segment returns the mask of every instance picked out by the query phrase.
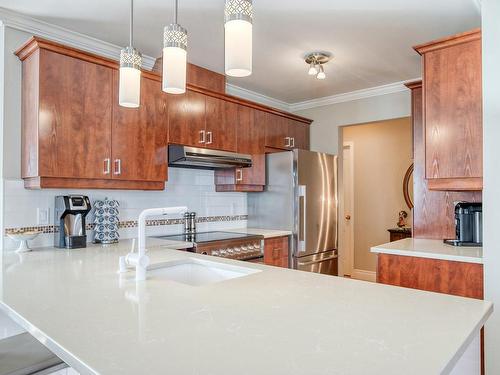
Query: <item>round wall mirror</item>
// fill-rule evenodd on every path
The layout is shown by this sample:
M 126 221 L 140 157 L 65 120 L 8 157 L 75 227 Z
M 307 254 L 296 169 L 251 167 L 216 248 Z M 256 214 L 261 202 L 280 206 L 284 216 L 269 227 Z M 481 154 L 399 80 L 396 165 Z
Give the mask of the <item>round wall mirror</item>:
M 405 201 L 409 209 L 411 209 L 414 207 L 413 202 L 413 174 L 414 164 L 412 163 L 408 168 L 405 174 L 403 181 L 403 193 Z

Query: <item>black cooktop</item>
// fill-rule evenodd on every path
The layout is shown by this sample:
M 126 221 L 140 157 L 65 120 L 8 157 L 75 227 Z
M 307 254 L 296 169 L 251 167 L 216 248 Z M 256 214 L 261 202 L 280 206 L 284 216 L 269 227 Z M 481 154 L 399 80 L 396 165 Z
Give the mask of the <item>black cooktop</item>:
M 237 233 L 218 231 L 211 232 L 201 232 L 193 234 L 181 234 L 177 235 L 157 236 L 157 238 L 178 241 L 184 241 L 198 243 L 203 243 L 219 241 L 228 240 L 239 239 L 243 239 L 262 238 L 262 236 L 241 233 Z

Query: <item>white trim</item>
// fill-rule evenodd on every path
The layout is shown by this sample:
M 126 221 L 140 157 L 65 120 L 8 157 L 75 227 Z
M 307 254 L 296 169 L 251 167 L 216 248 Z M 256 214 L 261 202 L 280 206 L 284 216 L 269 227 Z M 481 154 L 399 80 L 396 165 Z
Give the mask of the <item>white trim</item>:
M 286 111 L 290 111 L 290 104 L 280 100 L 276 99 L 270 97 L 247 89 L 239 87 L 229 83 L 226 83 L 226 93 L 235 96 L 250 100 L 256 102 Z
M 119 61 L 120 50 L 122 47 L 58 26 L 15 12 L 0 7 L 0 22 L 5 26 L 45 38 L 106 57 Z M 155 61 L 154 57 L 143 55 L 143 68 L 151 70 Z
M 295 103 L 289 105 L 290 111 L 295 112 L 302 110 L 323 106 L 367 98 L 377 96 L 400 92 L 408 90 L 404 83 L 407 82 L 419 79 L 420 78 L 415 78 L 415 79 L 397 82 L 370 88 L 358 90 L 350 92 L 324 97 L 314 99 Z
M 351 275 L 351 278 L 359 280 L 369 281 L 372 282 L 376 282 L 376 272 L 357 269 L 353 269 L 353 271 Z

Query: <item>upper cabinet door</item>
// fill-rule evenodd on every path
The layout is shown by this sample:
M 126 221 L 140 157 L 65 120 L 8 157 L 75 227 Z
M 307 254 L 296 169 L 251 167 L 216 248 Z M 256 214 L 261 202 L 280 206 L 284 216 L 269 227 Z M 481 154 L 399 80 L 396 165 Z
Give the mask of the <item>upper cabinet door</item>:
M 167 95 L 161 89 L 161 82 L 147 78 L 142 77 L 141 85 L 140 108 L 126 108 L 118 105 L 118 92 L 119 72 L 115 70 L 114 79 L 115 93 L 113 103 L 112 154 L 112 175 L 114 179 L 133 181 L 167 181 L 167 154 L 168 116 Z
M 29 116 L 31 110 L 30 105 L 38 105 L 38 175 L 45 177 L 100 179 L 108 179 L 111 175 L 108 166 L 111 148 L 112 69 L 46 50 L 39 50 L 39 66 L 34 58 L 23 65 L 23 95 L 35 95 L 36 87 L 25 87 L 35 83 L 29 76 L 39 74 L 39 103 L 27 97 L 23 99 L 23 116 Z
M 309 150 L 309 125 L 305 124 L 305 123 L 294 120 L 288 120 L 289 124 L 289 134 L 292 139 L 291 144 L 292 142 L 292 148 L 296 148 L 300 149 Z
M 264 186 L 266 182 L 265 179 L 265 147 L 264 143 L 265 135 L 265 128 L 259 122 L 260 117 L 263 112 L 255 110 L 245 106 L 238 106 L 238 152 L 252 155 L 252 168 L 241 168 L 241 175 L 237 177 L 237 184 L 255 185 Z
M 264 124 L 265 122 L 265 146 L 273 148 L 284 149 L 292 149 L 291 136 L 288 134 L 289 130 L 288 119 L 281 116 L 268 113 L 266 113 L 266 116 L 261 118 Z
M 168 95 L 168 99 L 169 107 L 168 111 L 169 131 L 169 143 L 198 147 L 206 147 L 207 137 L 205 126 L 206 116 L 206 97 L 202 94 L 188 90 L 185 94 L 179 95 Z
M 236 134 L 238 110 L 238 105 L 234 103 L 213 97 L 207 96 L 206 99 L 206 147 L 209 148 L 234 152 L 237 150 L 236 139 Z
M 480 31 L 474 31 L 417 47 L 417 51 L 423 55 L 423 87 L 425 138 L 425 174 L 431 189 L 476 190 L 482 187 L 482 88 L 481 65 L 481 40 Z

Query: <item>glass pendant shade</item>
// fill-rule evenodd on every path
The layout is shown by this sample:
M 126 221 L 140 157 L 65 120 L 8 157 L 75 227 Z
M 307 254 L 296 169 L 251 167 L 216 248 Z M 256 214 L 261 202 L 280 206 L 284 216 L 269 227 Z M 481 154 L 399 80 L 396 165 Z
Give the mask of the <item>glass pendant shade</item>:
M 310 67 L 308 71 L 308 74 L 311 75 L 316 75 L 318 74 L 318 70 L 316 66 L 313 62 L 311 62 Z
M 133 108 L 139 107 L 140 103 L 140 95 L 141 69 L 142 58 L 140 53 L 132 47 L 128 47 L 121 50 L 120 57 L 119 84 L 119 105 L 124 107 Z
M 324 69 L 322 65 L 319 66 L 319 71 L 316 77 L 317 79 L 322 80 L 326 78 L 326 73 L 325 75 Z
M 252 21 L 253 13 L 251 0 L 226 0 L 225 7 L 225 71 L 228 76 L 239 77 L 243 77 L 251 75 L 252 71 Z
M 187 55 L 187 31 L 181 26 L 177 24 L 170 24 L 164 28 L 164 45 L 162 58 L 163 62 L 162 81 L 162 91 L 173 94 L 180 94 L 185 93 L 186 89 Z

